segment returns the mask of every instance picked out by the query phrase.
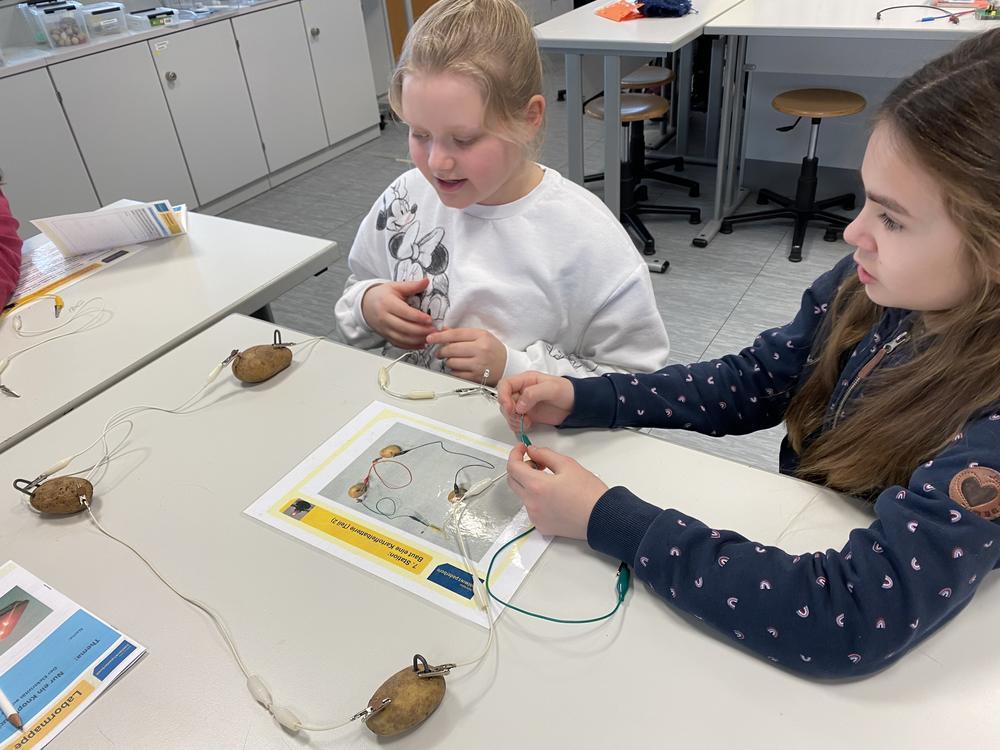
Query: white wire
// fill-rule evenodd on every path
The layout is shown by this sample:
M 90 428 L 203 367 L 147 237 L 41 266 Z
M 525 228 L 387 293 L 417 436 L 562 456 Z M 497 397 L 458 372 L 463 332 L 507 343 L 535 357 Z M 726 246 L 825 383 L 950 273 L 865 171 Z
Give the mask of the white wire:
M 30 330 L 24 330 L 21 326 L 22 317 L 20 311 L 13 316 L 13 326 L 15 334 L 21 338 L 31 338 L 47 334 L 61 329 L 71 324 L 78 318 L 85 315 L 99 314 L 107 311 L 103 303 L 100 310 L 87 310 L 95 302 L 104 303 L 104 297 L 93 297 L 78 303 L 67 309 L 70 316 L 60 323 L 49 328 Z M 55 299 L 55 295 L 45 295 L 32 303 L 33 306 L 40 299 Z
M 146 411 L 153 411 L 181 416 L 203 393 L 213 380 L 210 379 L 174 410 L 152 405 L 137 405 L 120 410 L 108 419 L 101 434 L 90 445 L 68 458 L 69 463 L 93 449 L 98 443 L 102 443 L 102 454 L 91 466 L 64 474 L 69 476 L 88 472 L 86 478 L 91 484 L 100 468 L 108 464 L 125 445 L 134 428 L 134 422 L 131 418 Z M 486 479 L 472 486 L 463 497 L 460 508 L 455 516 L 455 531 L 464 563 L 471 576 L 474 594 L 485 611 L 489 632 L 485 647 L 475 658 L 456 664 L 456 667 L 474 666 L 487 657 L 495 641 L 495 627 L 488 597 L 483 592 L 461 528 L 461 522 L 473 499 L 481 495 L 506 476 L 505 472 L 497 476 Z M 226 643 L 241 671 L 248 680 L 255 679 L 264 684 L 259 676 L 251 674 L 246 665 L 223 617 L 205 603 L 184 594 L 175 587 L 132 545 L 108 531 L 98 520 L 89 503 L 83 502 L 89 517 L 101 533 L 129 550 L 139 558 L 156 577 L 176 595 L 208 616 Z M 354 722 L 360 714 L 338 723 L 327 725 L 308 724 L 301 721 L 290 710 L 280 706 L 264 705 L 277 720 L 279 712 L 284 717 L 290 714 L 299 729 L 315 732 L 337 730 Z M 127 425 L 129 429 L 113 447 L 109 446 L 108 437 L 114 430 Z M 300 346 L 320 340 L 325 337 L 314 337 L 291 345 Z
M 125 547 L 138 557 L 156 577 L 176 595 L 184 601 L 200 610 L 209 617 L 224 640 L 239 668 L 247 680 L 256 679 L 263 684 L 259 675 L 251 674 L 243 659 L 236 642 L 229 629 L 224 618 L 207 604 L 182 593 L 162 575 L 156 567 L 133 546 L 124 540 L 108 531 L 99 521 L 88 503 L 84 502 L 84 506 L 92 521 L 102 534 Z M 354 717 L 334 725 L 317 725 L 302 723 L 289 708 L 272 704 L 263 706 L 277 719 L 276 713 L 290 712 L 299 729 L 310 731 L 331 731 L 346 726 L 354 721 Z
M 471 393 L 470 389 L 474 389 L 476 385 L 463 387 L 445 391 L 411 391 L 404 393 L 392 390 L 389 381 L 389 371 L 402 360 L 415 352 L 408 350 L 387 365 L 379 369 L 378 380 L 380 390 L 393 397 L 405 400 L 431 400 L 450 395 L 461 394 L 467 395 Z M 491 389 L 483 383 L 479 387 L 480 393 L 486 397 L 494 397 Z
M 47 331 L 31 331 L 27 332 L 19 331 L 15 328 L 15 334 L 25 338 L 32 338 L 64 327 L 74 322 L 80 317 L 89 316 L 82 326 L 74 330 L 52 336 L 22 348 L 2 358 L 3 362 L 3 369 L 10 365 L 16 358 L 34 349 L 45 345 L 53 341 L 89 331 L 102 325 L 107 322 L 106 314 L 110 312 L 103 304 L 103 297 L 95 297 L 87 300 L 78 307 L 71 318 L 65 322 Z M 87 309 L 91 304 L 96 302 L 101 304 L 100 309 L 94 310 Z
M 89 467 L 64 474 L 68 476 L 88 472 L 86 479 L 93 485 L 93 479 L 101 467 L 107 465 L 124 446 L 135 425 L 131 418 L 145 411 L 154 411 L 181 416 L 203 393 L 213 380 L 209 379 L 190 397 L 173 409 L 149 405 L 137 405 L 120 410 L 108 419 L 102 432 L 88 447 L 70 456 L 70 462 L 90 451 L 99 442 L 103 443 L 102 453 L 97 461 Z M 166 579 L 151 562 L 129 543 L 108 531 L 100 522 L 87 502 L 82 502 L 90 518 L 101 533 L 125 547 L 138 557 L 161 582 L 180 598 L 203 612 L 209 617 L 226 643 L 241 671 L 248 680 L 255 679 L 264 684 L 259 676 L 251 674 L 246 665 L 223 617 L 205 603 L 183 594 Z M 271 704 L 264 707 L 277 719 L 280 712 L 284 718 L 290 713 L 299 729 L 310 731 L 332 731 L 351 724 L 358 715 L 334 725 L 319 725 L 302 723 L 289 709 Z M 114 447 L 109 447 L 108 435 L 116 429 L 128 424 L 128 430 Z M 301 346 L 321 340 L 325 337 L 314 337 L 292 345 Z M 35 509 L 29 503 L 29 508 L 38 513 Z
M 472 486 L 464 495 L 461 502 L 461 507 L 455 516 L 454 528 L 456 536 L 466 569 L 470 573 L 474 595 L 485 611 L 489 632 L 487 641 L 482 651 L 476 657 L 455 664 L 456 668 L 475 666 L 487 657 L 495 640 L 495 624 L 488 595 L 484 594 L 476 572 L 476 568 L 469 555 L 465 538 L 462 530 L 461 523 L 465 513 L 471 505 L 471 500 L 483 494 L 506 476 L 507 471 L 499 475 L 482 481 Z
M 137 549 L 127 542 L 111 533 L 101 524 L 92 510 L 89 503 L 83 504 L 93 522 L 102 534 L 127 548 L 141 560 L 157 578 L 175 594 L 183 600 L 202 611 L 209 616 L 226 642 L 243 674 L 249 679 L 251 676 L 227 627 L 223 618 L 208 605 L 184 594 L 175 587 L 157 570 L 155 566 L 140 553 Z

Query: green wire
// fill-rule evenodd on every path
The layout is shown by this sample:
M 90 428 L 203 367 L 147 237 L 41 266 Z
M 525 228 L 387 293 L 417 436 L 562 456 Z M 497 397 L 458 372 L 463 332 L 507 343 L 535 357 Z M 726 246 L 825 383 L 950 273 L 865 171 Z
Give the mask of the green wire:
M 613 610 L 601 616 L 584 619 L 567 619 L 557 618 L 526 610 L 501 599 L 493 592 L 490 586 L 490 579 L 493 567 L 497 559 L 508 547 L 522 539 L 536 529 L 531 527 L 501 546 L 493 556 L 489 564 L 485 580 L 485 585 L 489 596 L 504 607 L 528 616 L 555 623 L 566 624 L 588 624 L 598 622 L 612 617 L 619 609 L 630 587 L 630 572 L 628 567 L 623 561 L 619 566 L 616 582 L 616 590 L 617 600 Z M 524 430 L 524 414 L 520 416 L 519 439 L 527 447 L 533 445 Z
M 490 597 L 506 608 L 511 609 L 525 615 L 554 623 L 567 624 L 588 624 L 598 622 L 612 617 L 619 609 L 630 587 L 630 572 L 628 567 L 623 561 L 619 567 L 616 582 L 616 588 L 617 602 L 611 611 L 601 616 L 584 619 L 565 619 L 553 617 L 529 611 L 512 604 L 499 598 L 490 588 L 490 578 L 493 566 L 500 554 L 513 544 L 530 534 L 536 528 L 532 527 L 502 545 L 493 556 L 489 564 L 485 580 L 485 586 Z

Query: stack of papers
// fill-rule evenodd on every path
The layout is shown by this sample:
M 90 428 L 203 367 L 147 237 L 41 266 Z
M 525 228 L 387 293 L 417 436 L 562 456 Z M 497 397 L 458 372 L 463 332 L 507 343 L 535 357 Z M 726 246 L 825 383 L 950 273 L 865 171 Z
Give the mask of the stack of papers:
M 12 561 L 0 566 L 0 688 L 19 717 L 23 727 L 19 729 L 0 711 L 0 750 L 25 750 L 43 747 L 79 715 L 84 709 L 145 654 L 144 648 L 43 582 Z
M 186 233 L 186 205 L 171 207 L 167 201 L 158 201 L 150 203 L 130 205 L 83 213 L 58 216 L 31 221 L 33 225 L 46 235 L 64 255 L 78 255 L 100 251 L 152 240 L 176 236 Z

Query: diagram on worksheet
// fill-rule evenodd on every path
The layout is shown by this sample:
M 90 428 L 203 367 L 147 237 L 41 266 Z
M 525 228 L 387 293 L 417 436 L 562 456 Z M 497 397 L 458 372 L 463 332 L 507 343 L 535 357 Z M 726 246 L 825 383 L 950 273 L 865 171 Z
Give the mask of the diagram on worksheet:
M 472 621 L 486 626 L 486 614 L 474 595 L 471 576 L 459 542 L 459 528 L 477 577 L 482 581 L 492 557 L 499 547 L 531 525 L 519 500 L 502 478 L 478 495 L 475 490 L 504 473 L 509 445 L 379 402 L 373 402 L 327 440 L 245 511 L 248 515 L 394 583 Z M 506 600 L 514 593 L 549 542 L 535 532 L 508 549 L 494 564 L 490 580 L 491 589 Z M 495 618 L 502 608 L 491 601 L 491 615 Z

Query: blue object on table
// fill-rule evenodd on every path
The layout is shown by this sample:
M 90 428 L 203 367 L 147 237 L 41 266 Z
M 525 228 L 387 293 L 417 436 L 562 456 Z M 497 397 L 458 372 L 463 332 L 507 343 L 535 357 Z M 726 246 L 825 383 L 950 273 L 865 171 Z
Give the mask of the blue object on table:
M 643 0 L 641 9 L 644 16 L 649 17 L 680 17 L 688 14 L 692 9 L 692 4 L 691 0 Z

